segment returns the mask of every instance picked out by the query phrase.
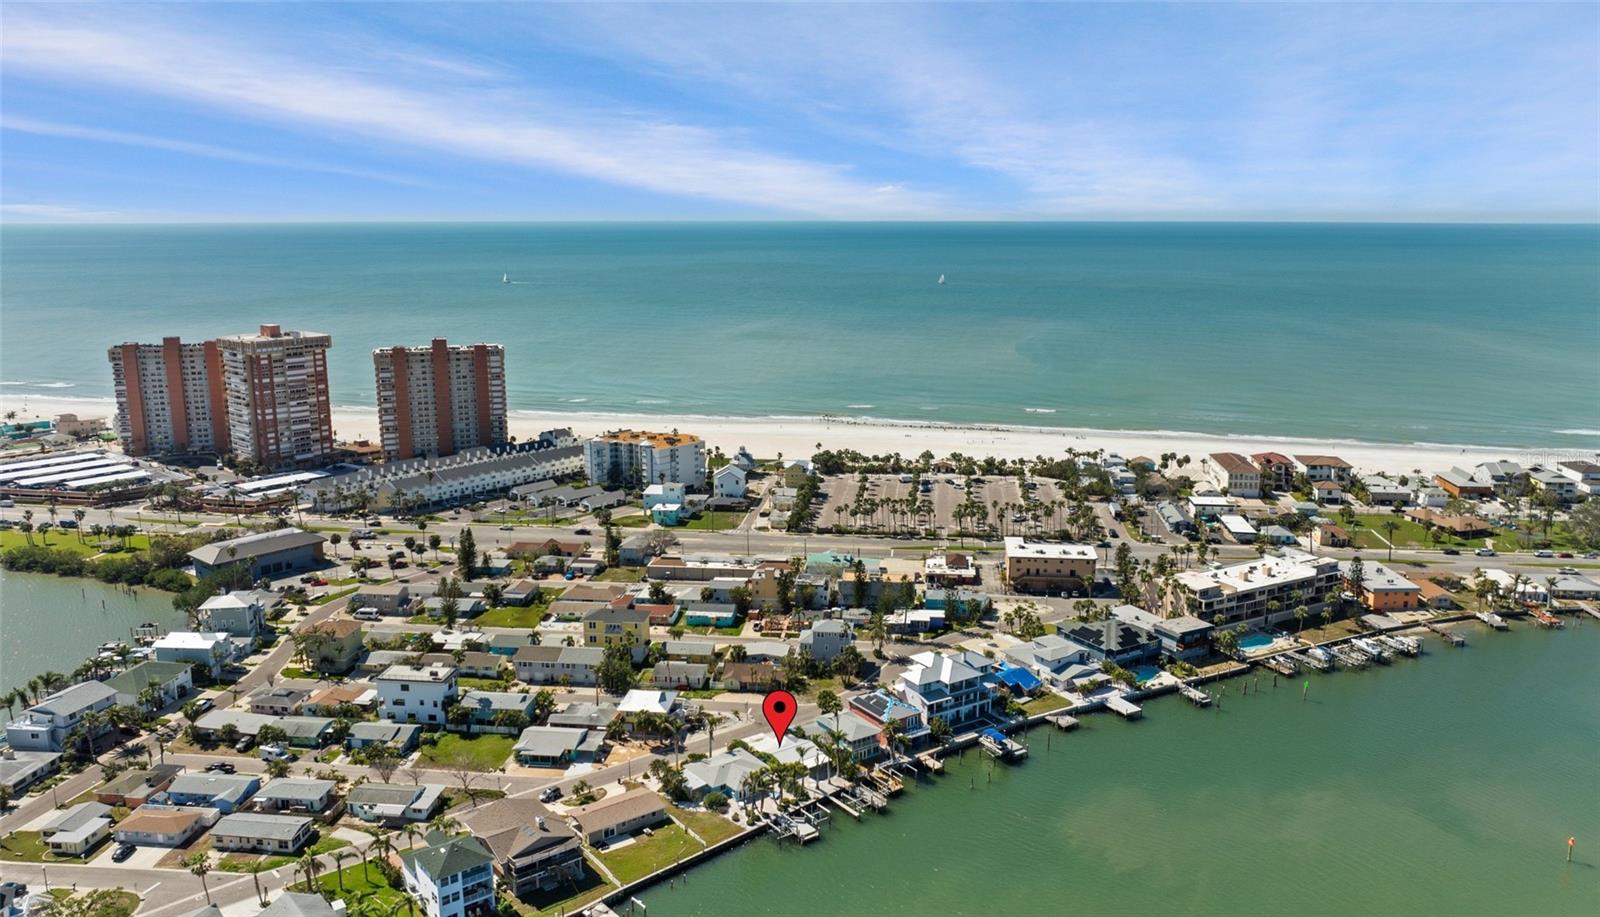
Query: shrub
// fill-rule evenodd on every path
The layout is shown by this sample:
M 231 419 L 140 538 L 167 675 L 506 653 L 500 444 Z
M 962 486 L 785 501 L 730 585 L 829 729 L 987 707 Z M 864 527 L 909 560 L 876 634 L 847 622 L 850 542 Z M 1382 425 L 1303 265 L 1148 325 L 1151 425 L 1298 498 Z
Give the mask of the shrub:
M 721 792 L 714 791 L 707 794 L 703 799 L 704 804 L 707 808 L 718 812 L 722 812 L 726 810 L 728 806 L 728 798 Z

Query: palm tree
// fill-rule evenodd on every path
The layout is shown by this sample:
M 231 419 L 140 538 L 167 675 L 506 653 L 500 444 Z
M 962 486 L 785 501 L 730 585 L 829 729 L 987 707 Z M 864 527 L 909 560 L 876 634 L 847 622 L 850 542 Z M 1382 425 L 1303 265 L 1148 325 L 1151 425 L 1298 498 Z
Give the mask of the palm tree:
M 368 876 L 368 866 L 372 855 L 374 851 L 385 858 L 394 850 L 393 845 L 388 832 L 378 827 L 363 827 L 363 831 L 372 837 L 373 841 L 364 849 L 362 857 L 364 879 Z
M 208 906 L 212 903 L 206 878 L 212 867 L 209 851 L 201 851 L 184 858 L 181 862 L 190 872 L 201 880 Z
M 268 902 L 259 880 L 259 874 L 275 868 L 266 859 L 262 859 L 246 863 L 243 868 L 252 875 L 256 896 L 261 907 L 266 907 Z
M 330 854 L 336 863 L 336 875 L 340 891 L 344 892 L 343 865 L 344 861 L 356 854 L 344 848 L 333 850 Z

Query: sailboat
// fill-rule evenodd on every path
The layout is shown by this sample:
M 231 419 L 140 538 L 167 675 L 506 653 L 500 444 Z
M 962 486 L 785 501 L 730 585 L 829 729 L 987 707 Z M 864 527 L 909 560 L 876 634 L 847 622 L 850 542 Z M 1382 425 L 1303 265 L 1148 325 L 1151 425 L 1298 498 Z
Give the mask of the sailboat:
M 944 274 L 941 274 L 936 282 L 940 285 L 946 285 L 946 279 Z
M 509 278 L 509 274 L 505 273 L 502 277 L 502 284 L 510 284 Z

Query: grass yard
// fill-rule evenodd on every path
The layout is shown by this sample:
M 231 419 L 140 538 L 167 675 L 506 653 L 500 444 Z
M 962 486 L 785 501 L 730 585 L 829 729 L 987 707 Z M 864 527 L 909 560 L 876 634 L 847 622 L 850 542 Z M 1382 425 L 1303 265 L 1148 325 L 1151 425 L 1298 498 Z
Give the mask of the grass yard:
M 215 868 L 227 872 L 246 872 L 250 864 L 264 860 L 267 869 L 274 869 L 296 862 L 299 856 L 268 856 L 260 854 L 238 853 L 231 853 L 222 857 Z M 303 850 L 302 854 L 317 856 L 339 849 L 350 846 L 349 841 L 325 833 L 313 844 Z
M 49 889 L 48 894 L 59 902 L 64 902 L 74 898 L 87 903 L 90 907 L 82 911 L 94 917 L 129 917 L 140 907 L 141 899 L 137 894 L 119 887 L 112 889 L 92 889 L 76 895 L 73 890 L 62 888 Z M 79 910 L 75 903 L 72 907 L 75 913 Z
M 650 523 L 650 517 L 642 515 L 633 515 L 614 517 L 612 521 L 614 526 L 621 528 L 640 528 L 647 527 Z
M 641 582 L 644 578 L 645 571 L 643 567 L 618 566 L 608 568 L 592 578 L 593 581 L 602 582 L 636 583 Z
M 635 835 L 633 843 L 612 851 L 598 853 L 599 858 L 619 881 L 625 884 L 635 881 L 702 849 L 701 845 L 678 824 L 670 824 L 653 829 L 653 836 Z
M 318 885 L 329 895 L 350 904 L 370 897 L 388 910 L 404 903 L 406 899 L 404 892 L 388 886 L 375 867 L 368 867 L 364 873 L 362 864 L 357 863 L 341 870 L 324 873 L 318 877 Z M 306 891 L 305 883 L 301 882 L 292 888 L 298 891 Z
M 1069 702 L 1065 698 L 1053 693 L 1046 693 L 1023 704 L 1023 709 L 1027 715 L 1031 715 L 1050 712 L 1068 706 Z
M 737 527 L 746 515 L 741 512 L 704 511 L 683 524 L 682 528 L 690 530 L 713 531 L 724 531 Z
M 103 536 L 98 539 L 86 532 L 81 543 L 76 532 L 56 529 L 46 533 L 32 532 L 33 545 L 64 550 L 85 556 L 100 554 L 99 543 L 106 540 L 117 540 Z M 15 530 L 0 530 L 0 550 L 28 545 L 28 535 Z M 124 553 L 146 549 L 150 546 L 148 536 L 140 534 L 130 537 L 127 542 L 128 548 Z M 48 515 L 40 508 L 35 510 L 34 522 L 36 526 L 43 522 L 48 522 Z M 70 513 L 66 513 L 62 518 L 71 519 Z
M 422 747 L 421 761 L 430 766 L 441 767 L 462 766 L 485 772 L 498 770 L 508 758 L 516 741 L 514 736 L 491 734 L 481 734 L 470 737 L 453 733 L 443 733 L 436 744 Z
M 16 831 L 0 839 L 0 861 L 7 861 L 41 863 L 84 863 L 86 858 L 72 856 L 60 856 L 50 851 L 39 832 L 35 831 Z M 106 841 L 92 849 L 91 853 L 98 853 Z
M 721 841 L 735 836 L 745 829 L 716 813 L 704 810 L 690 810 L 672 806 L 668 809 L 672 816 L 689 827 L 709 845 L 713 845 Z
M 490 627 L 535 628 L 544 617 L 547 605 L 534 605 L 526 607 L 517 607 L 511 606 L 489 609 L 472 620 L 477 626 Z
M 1388 513 L 1358 514 L 1354 526 L 1345 526 L 1355 547 L 1372 550 L 1388 550 L 1384 540 L 1389 538 L 1389 532 L 1383 527 L 1387 521 L 1394 521 L 1397 525 L 1392 538 L 1395 548 L 1414 548 L 1427 549 L 1449 547 L 1477 549 L 1485 544 L 1485 538 L 1463 539 L 1441 532 L 1438 542 L 1429 542 L 1426 528 L 1415 521 Z
M 537 892 L 522 899 L 515 899 L 517 912 L 524 917 L 543 917 L 560 914 L 573 914 L 611 891 L 616 887 L 603 878 L 591 863 L 586 863 L 583 877 L 576 883 L 562 886 L 547 892 Z
M 467 676 L 457 676 L 458 687 L 462 690 L 505 691 L 510 687 L 509 675 L 507 681 Z

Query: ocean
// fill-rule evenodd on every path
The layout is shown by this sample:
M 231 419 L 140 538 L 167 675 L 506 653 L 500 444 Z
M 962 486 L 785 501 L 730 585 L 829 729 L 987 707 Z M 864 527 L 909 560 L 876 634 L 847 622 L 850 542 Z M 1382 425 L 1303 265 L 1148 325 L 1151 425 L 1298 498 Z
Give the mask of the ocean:
M 1564 632 L 1542 632 L 1524 623 L 1501 635 L 1473 624 L 1464 650 L 1426 636 L 1424 657 L 1366 671 L 1311 676 L 1304 701 L 1299 678 L 1272 686 L 1270 671 L 1243 697 L 1244 679 L 1230 679 L 1220 711 L 1195 709 L 1174 695 L 1148 703 L 1139 723 L 1097 713 L 1071 734 L 1032 730 L 1030 759 L 1018 765 L 994 764 L 974 749 L 895 799 L 886 815 L 867 814 L 859 825 L 835 810 L 822 838 L 802 848 L 761 837 L 688 872 L 686 882 L 655 886 L 638 895 L 651 917 L 709 915 L 1129 915 L 1592 915 L 1600 898 L 1600 668 L 1600 622 L 1573 622 Z M 1574 862 L 1565 862 L 1568 836 L 1576 839 Z
M 333 334 L 332 383 L 336 405 L 373 404 L 371 348 L 432 339 L 505 343 L 512 409 L 738 416 L 845 415 L 919 421 L 1179 431 L 1594 451 L 1600 441 L 1600 227 L 1591 225 L 1097 224 L 578 223 L 534 224 L 7 226 L 0 241 L 0 376 L 6 396 L 109 397 L 108 345 L 175 334 L 194 341 L 271 322 Z

